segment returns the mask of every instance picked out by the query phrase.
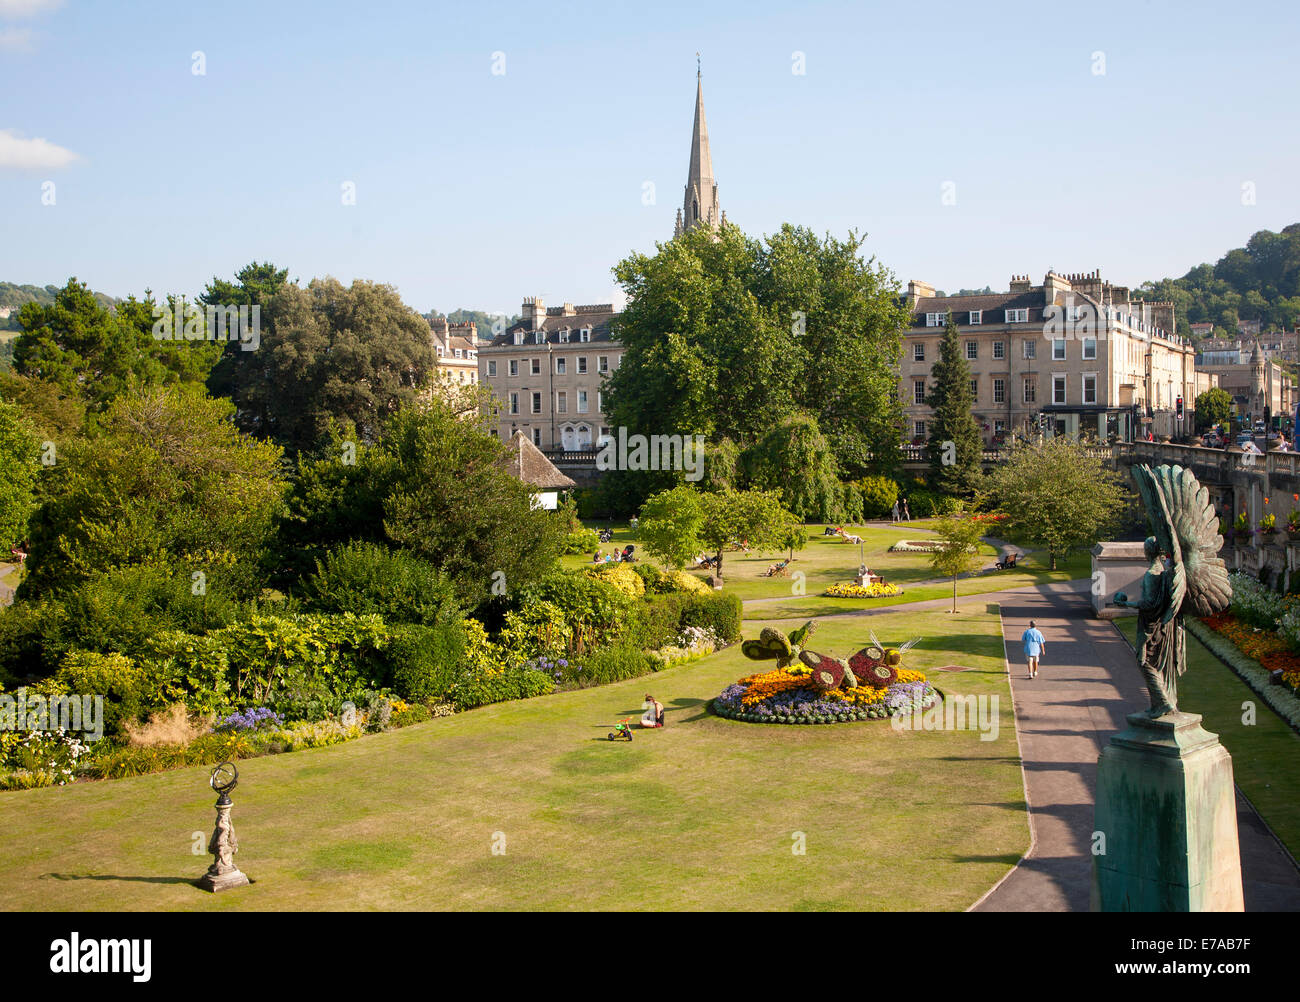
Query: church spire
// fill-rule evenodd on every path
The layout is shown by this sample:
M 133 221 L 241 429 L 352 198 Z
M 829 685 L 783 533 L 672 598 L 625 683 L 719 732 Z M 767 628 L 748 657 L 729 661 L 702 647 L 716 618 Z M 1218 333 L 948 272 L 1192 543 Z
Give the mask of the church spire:
M 697 52 L 697 90 L 688 174 L 681 213 L 682 230 L 689 230 L 699 225 L 717 227 L 721 221 L 717 195 L 717 185 L 714 180 L 710 148 L 702 94 L 702 75 L 699 65 Z

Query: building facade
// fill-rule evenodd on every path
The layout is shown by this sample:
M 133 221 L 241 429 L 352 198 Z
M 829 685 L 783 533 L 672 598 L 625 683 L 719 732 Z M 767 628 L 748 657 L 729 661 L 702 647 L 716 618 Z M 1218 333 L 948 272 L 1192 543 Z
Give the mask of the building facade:
M 583 452 L 596 449 L 610 432 L 604 409 L 604 382 L 619 367 L 624 347 L 612 338 L 609 324 L 618 315 L 611 304 L 545 306 L 541 297 L 529 297 L 523 300 L 522 319 L 497 337 L 478 345 L 478 379 L 490 386 L 500 406 L 495 434 L 505 442 L 519 431 L 543 452 Z
M 1007 293 L 939 297 L 930 285 L 914 281 L 907 286 L 913 326 L 904 334 L 904 352 L 900 368 L 900 386 L 907 423 L 904 440 L 924 442 L 930 415 L 926 397 L 949 313 L 957 325 L 972 379 L 974 414 L 986 444 L 993 445 L 1042 430 L 1049 435 L 1131 441 L 1150 432 L 1156 436 L 1190 433 L 1197 384 L 1194 348 L 1174 333 L 1174 304 L 1133 299 L 1128 289 L 1103 281 L 1097 272 L 1065 275 L 1049 272 L 1038 286 L 1026 276 L 1013 276 Z
M 1290 376 L 1278 362 L 1267 359 L 1261 346 L 1257 342 L 1248 360 L 1240 362 L 1199 365 L 1200 371 L 1217 376 L 1217 385 L 1232 395 L 1238 415 L 1252 423 L 1259 421 L 1271 422 L 1275 418 L 1281 419 L 1293 416 L 1296 403 L 1296 392 Z
M 445 319 L 432 319 L 430 323 L 437 360 L 438 371 L 444 380 L 455 385 L 472 385 L 479 381 L 478 361 L 478 342 L 476 324 L 472 322 L 450 323 Z

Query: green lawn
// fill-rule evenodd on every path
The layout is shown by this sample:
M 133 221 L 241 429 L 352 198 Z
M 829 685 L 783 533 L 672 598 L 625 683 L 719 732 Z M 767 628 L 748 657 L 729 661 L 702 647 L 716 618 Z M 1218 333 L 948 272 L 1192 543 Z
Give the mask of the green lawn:
M 789 599 L 783 603 L 748 606 L 746 619 L 814 617 L 884 605 L 902 604 L 952 596 L 951 584 L 916 585 L 935 578 L 926 553 L 888 553 L 897 540 L 932 538 L 933 520 L 926 519 L 895 527 L 845 527 L 865 540 L 862 547 L 823 535 L 824 525 L 809 525 L 809 545 L 796 553 L 790 572 L 803 572 L 804 578 L 763 577 L 766 569 L 789 553 L 772 551 L 767 553 L 731 551 L 724 555 L 724 591 L 738 595 L 742 600 Z M 1022 559 L 1016 571 L 998 572 L 959 581 L 958 595 L 971 595 L 1013 587 L 1086 577 L 1090 574 L 1090 557 L 1082 551 L 1058 563 L 1058 571 L 1049 571 L 1046 560 L 1032 554 Z M 830 599 L 819 596 L 831 584 L 851 581 L 864 557 L 869 569 L 905 590 L 902 596 L 880 599 Z M 614 542 L 601 547 L 604 552 L 636 542 L 635 532 L 625 528 L 616 530 Z M 592 564 L 589 555 L 564 557 L 565 567 L 578 568 Z M 980 547 L 987 567 L 997 559 L 997 553 L 991 546 Z M 638 547 L 640 558 L 649 559 Z M 707 572 L 696 573 L 703 580 Z
M 1186 638 L 1188 671 L 1178 680 L 1178 701 L 1181 709 L 1202 715 L 1205 728 L 1215 733 L 1232 756 L 1235 782 L 1294 857 L 1300 857 L 1300 773 L 1295 766 L 1300 753 L 1300 737 L 1235 673 L 1188 632 Z M 1255 723 L 1243 724 L 1243 702 L 1254 703 Z M 1135 641 L 1137 618 L 1125 621 L 1124 634 L 1131 644 Z
M 984 742 L 975 731 L 901 732 L 880 721 L 815 727 L 744 724 L 707 715 L 705 701 L 754 666 L 735 648 L 649 678 L 495 706 L 329 748 L 245 761 L 234 800 L 241 864 L 255 885 L 213 897 L 188 885 L 208 864 L 190 848 L 211 834 L 213 797 L 203 769 L 0 795 L 0 907 L 7 909 L 609 909 L 818 909 L 957 910 L 966 908 L 1014 864 L 1028 845 L 1028 829 L 998 617 L 982 604 L 971 604 L 959 622 L 905 611 L 872 620 L 872 629 L 889 643 L 922 636 L 908 663 L 923 669 L 957 662 L 973 670 L 931 676 L 948 693 L 1000 696 L 998 739 Z M 631 745 L 602 740 L 615 720 L 636 714 L 648 689 L 667 706 L 668 728 L 639 734 Z M 846 656 L 866 640 L 860 623 L 829 621 L 820 625 L 813 648 Z M 797 831 L 806 839 L 806 855 L 791 853 Z M 490 851 L 498 831 L 506 839 L 503 856 Z

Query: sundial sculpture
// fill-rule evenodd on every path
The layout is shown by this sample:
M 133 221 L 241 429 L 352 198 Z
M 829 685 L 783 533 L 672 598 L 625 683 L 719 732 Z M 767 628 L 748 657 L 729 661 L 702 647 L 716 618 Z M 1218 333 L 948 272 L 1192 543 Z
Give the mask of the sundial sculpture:
M 198 887 L 214 892 L 250 884 L 249 878 L 239 870 L 232 857 L 238 850 L 238 844 L 230 817 L 233 803 L 228 795 L 238 784 L 238 770 L 232 762 L 223 762 L 213 768 L 210 777 L 210 786 L 219 796 L 216 805 L 217 817 L 215 829 L 208 847 L 214 858 L 212 865 L 198 882 Z
M 1225 609 L 1232 597 L 1225 561 L 1216 555 L 1222 544 L 1218 520 L 1206 490 L 1190 470 L 1166 465 L 1157 467 L 1133 466 L 1132 471 L 1155 533 L 1146 539 L 1143 552 L 1151 565 L 1143 577 L 1140 598 L 1131 601 L 1123 591 L 1115 595 L 1113 604 L 1138 610 L 1137 648 L 1140 667 L 1149 692 L 1151 705 L 1146 715 L 1154 719 L 1177 711 L 1177 680 L 1186 668 L 1184 617 L 1187 610 L 1202 617 Z
M 1142 579 L 1140 597 L 1131 599 L 1121 591 L 1114 596 L 1115 604 L 1138 612 L 1137 659 L 1151 699 L 1148 710 L 1127 715 L 1128 728 L 1110 738 L 1098 760 L 1094 829 L 1091 834 L 1093 861 L 1091 905 L 1093 911 L 1242 911 L 1243 897 L 1231 757 L 1215 735 L 1201 727 L 1201 716 L 1178 709 L 1177 680 L 1186 668 L 1185 616 L 1205 616 L 1225 609 L 1232 595 L 1224 561 L 1216 555 L 1223 543 L 1209 495 L 1192 471 L 1176 465 L 1136 466 L 1131 469 L 1154 531 L 1143 547 L 1150 565 Z

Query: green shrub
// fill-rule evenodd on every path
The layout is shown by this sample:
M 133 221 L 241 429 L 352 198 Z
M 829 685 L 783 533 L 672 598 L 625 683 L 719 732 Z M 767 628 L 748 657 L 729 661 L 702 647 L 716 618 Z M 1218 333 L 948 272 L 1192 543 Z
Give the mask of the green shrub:
M 626 620 L 621 634 L 623 643 L 640 648 L 654 649 L 674 642 L 678 636 L 684 610 L 689 598 L 684 593 L 673 592 L 649 596 L 638 604 Z
M 580 571 L 553 573 L 537 583 L 521 589 L 517 596 L 517 607 L 522 610 L 535 603 L 547 603 L 558 609 L 566 630 L 564 650 L 521 652 L 520 661 L 542 654 L 554 657 L 569 657 L 608 643 L 608 636 L 617 631 L 636 601 L 611 584 Z M 641 564 L 628 565 L 640 572 Z
M 53 678 L 53 687 L 61 693 L 83 695 L 100 695 L 104 697 L 104 727 L 107 734 L 121 734 L 123 722 L 141 718 L 146 711 L 160 705 L 157 690 L 142 668 L 123 654 L 103 654 L 85 651 L 71 651 L 65 658 L 63 664 Z
M 937 493 L 924 488 L 915 488 L 906 496 L 912 518 L 942 517 L 955 514 L 962 509 L 962 500 Z
M 382 615 L 389 622 L 431 625 L 458 620 L 460 613 L 453 587 L 433 565 L 403 550 L 391 550 L 374 543 L 354 542 L 336 548 L 316 563 L 316 571 L 304 581 L 304 593 L 310 607 L 322 612 Z
M 840 483 L 839 520 L 851 523 L 858 523 L 864 520 L 864 498 L 858 486 L 854 483 Z
M 655 670 L 655 662 L 639 647 L 628 644 L 620 644 L 599 651 L 589 657 L 583 665 L 579 678 L 586 685 L 603 685 L 647 674 Z
M 594 529 L 582 528 L 568 534 L 562 545 L 562 553 L 567 554 L 589 554 L 599 549 L 601 545 L 598 534 Z
M 527 698 L 550 693 L 554 687 L 554 679 L 543 672 L 517 664 L 513 664 L 486 671 L 471 671 L 463 673 L 453 689 L 452 700 L 458 711 L 498 702 Z
M 660 593 L 673 590 L 670 582 L 666 581 L 666 575 L 652 564 L 645 562 L 637 562 L 632 565 L 633 569 L 642 579 L 647 593 Z
M 433 719 L 433 714 L 429 707 L 423 704 L 418 703 L 409 705 L 405 709 L 394 711 L 389 722 L 393 728 L 399 728 L 425 722 Z
M 899 497 L 899 484 L 891 478 L 880 476 L 867 476 L 856 481 L 856 486 L 860 494 L 862 507 L 862 517 L 866 520 L 892 517 L 892 507 Z M 915 504 L 909 501 L 909 506 L 915 513 Z
M 456 681 L 458 668 L 468 642 L 467 634 L 461 621 L 433 626 L 417 624 L 399 624 L 392 627 L 387 653 L 394 690 L 404 699 L 418 702 L 443 698 L 450 692 Z
M 697 626 L 711 629 L 721 642 L 730 643 L 740 640 L 743 611 L 741 600 L 734 594 L 687 595 L 684 605 L 680 622 L 680 626 Z

